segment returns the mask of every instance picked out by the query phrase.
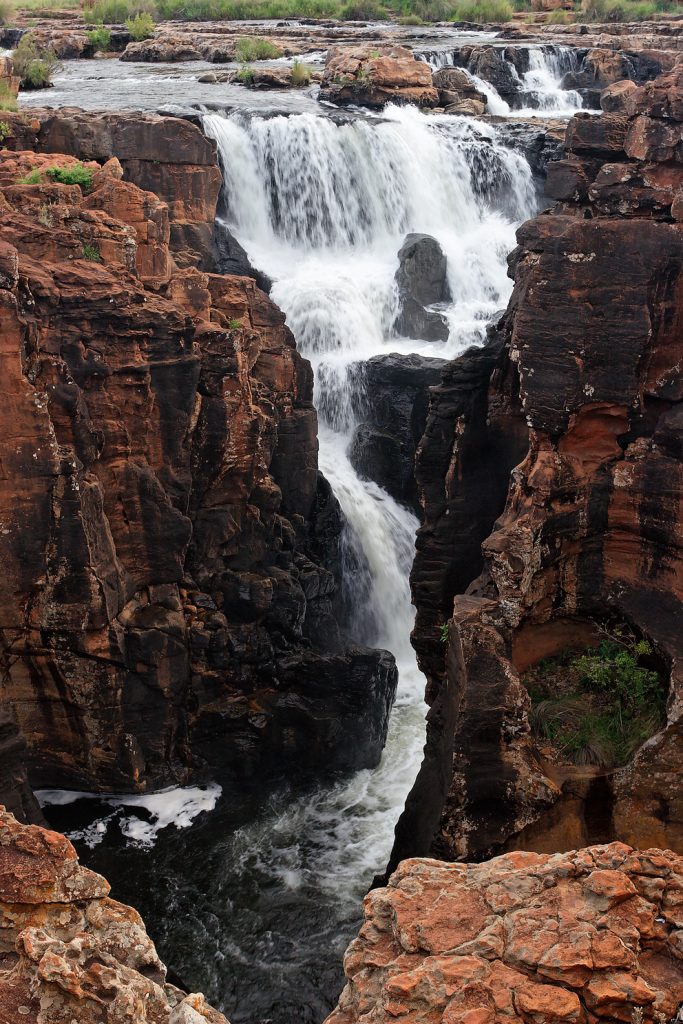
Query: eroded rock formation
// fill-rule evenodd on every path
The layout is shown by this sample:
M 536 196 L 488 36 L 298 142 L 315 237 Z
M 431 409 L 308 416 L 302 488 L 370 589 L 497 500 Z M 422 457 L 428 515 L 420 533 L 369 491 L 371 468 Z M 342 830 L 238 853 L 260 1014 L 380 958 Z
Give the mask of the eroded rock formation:
M 341 511 L 317 468 L 317 437 L 310 365 L 299 356 L 282 314 L 250 279 L 178 268 L 169 244 L 177 209 L 126 180 L 119 160 L 81 165 L 71 157 L 17 150 L 0 159 L 0 273 L 3 421 L 0 443 L 0 549 L 2 553 L 2 694 L 27 741 L 32 782 L 102 790 L 141 789 L 186 779 L 208 768 L 229 780 L 252 778 L 273 764 L 335 768 L 373 764 L 380 755 L 397 677 L 390 655 L 350 645 L 339 629 L 335 608 Z M 89 135 L 82 120 L 79 153 L 104 131 L 139 137 L 134 120 L 95 120 Z M 75 168 L 92 175 L 90 188 L 63 182 Z M 43 122 L 38 136 L 55 138 Z M 178 138 L 192 128 L 179 120 Z M 56 136 L 66 139 L 63 121 Z
M 438 90 L 433 86 L 431 69 L 426 63 L 416 60 L 411 51 L 405 47 L 397 46 L 376 48 L 367 45 L 354 47 L 344 46 L 332 46 L 328 51 L 320 94 L 320 98 L 339 104 L 352 104 L 370 107 L 382 107 L 388 103 L 408 103 L 426 107 L 434 107 L 438 101 Z
M 683 1000 L 683 948 L 681 943 L 683 860 L 669 851 L 654 849 L 641 852 L 618 843 L 552 856 L 516 851 L 483 864 L 445 864 L 430 860 L 404 860 L 385 888 L 372 891 L 365 900 L 365 922 L 345 957 L 346 986 L 327 1024 L 381 1024 L 399 1019 L 416 1024 L 494 1024 L 518 1021 L 534 1024 L 553 1022 L 633 1021 L 640 1011 L 644 1020 L 673 1021 Z
M 683 333 L 683 143 L 683 68 L 639 88 L 625 91 L 621 111 L 596 118 L 578 114 L 568 126 L 568 157 L 549 168 L 548 193 L 559 202 L 553 211 L 523 225 L 511 263 L 516 288 L 501 327 L 504 346 L 498 357 L 495 342 L 454 362 L 434 395 L 416 466 L 426 515 L 412 575 L 418 611 L 414 642 L 429 682 L 430 711 L 425 761 L 398 827 L 392 865 L 406 855 L 431 853 L 450 859 L 479 859 L 508 848 L 563 850 L 614 837 L 636 845 L 683 848 L 681 620 L 682 615 L 680 406 Z M 531 736 L 528 720 L 530 702 L 520 674 L 544 657 L 595 641 L 595 624 L 612 616 L 648 639 L 665 668 L 668 684 L 667 721 L 625 767 L 607 774 L 548 763 Z M 439 644 L 440 625 L 449 620 L 449 643 Z M 496 520 L 488 537 L 482 538 L 478 527 Z M 512 473 L 503 488 L 497 473 Z
M 40 827 L 21 825 L 0 805 L 0 1013 L 4 1022 L 35 1024 L 133 1024 L 228 1024 L 223 1016 L 207 1004 L 201 994 L 186 994 L 166 981 L 166 971 L 137 911 L 110 898 L 107 880 L 80 865 L 71 843 L 62 835 Z

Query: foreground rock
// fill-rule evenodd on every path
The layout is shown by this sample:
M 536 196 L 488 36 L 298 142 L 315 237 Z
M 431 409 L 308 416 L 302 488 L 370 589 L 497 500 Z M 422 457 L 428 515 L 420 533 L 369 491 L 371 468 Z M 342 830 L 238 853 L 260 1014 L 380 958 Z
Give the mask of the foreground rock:
M 99 875 L 79 865 L 73 845 L 63 835 L 35 826 L 22 826 L 0 806 L 0 1014 L 5 1024 L 120 1024 L 124 1021 L 139 1024 L 227 1024 L 225 1017 L 207 1004 L 201 994 L 187 994 L 166 982 L 166 971 L 137 911 L 110 898 L 108 882 Z
M 281 313 L 251 279 L 178 268 L 169 245 L 175 208 L 123 179 L 120 161 L 81 164 L 71 156 L 7 150 L 0 156 L 0 298 L 3 418 L 0 436 L 0 524 L 3 698 L 28 742 L 28 765 L 32 783 L 107 790 L 148 789 L 210 772 L 239 787 L 268 770 L 340 769 L 376 764 L 383 745 L 397 676 L 391 655 L 350 645 L 340 628 L 337 601 L 341 512 L 317 465 L 317 427 L 310 365 L 300 357 Z M 89 135 L 81 119 L 80 149 L 99 143 L 103 121 L 95 118 Z M 92 177 L 86 186 L 65 183 L 73 173 Z M 152 163 L 151 140 L 139 155 Z
M 401 46 L 384 47 L 377 49 L 370 46 L 333 46 L 328 51 L 320 94 L 321 99 L 344 105 L 351 104 L 372 107 L 382 107 L 388 103 L 408 103 L 426 107 L 435 107 L 440 96 L 432 81 L 432 72 L 428 65 L 416 59 L 410 50 Z
M 683 949 L 681 945 L 683 860 L 671 852 L 654 849 L 641 852 L 617 843 L 553 856 L 514 852 L 480 865 L 444 864 L 429 860 L 406 860 L 393 875 L 387 888 L 374 890 L 365 899 L 365 923 L 347 951 L 344 964 L 347 984 L 327 1024 L 409 1021 L 413 1024 L 499 1024 L 518 1020 L 530 1024 L 633 1021 L 640 1012 L 643 1020 L 674 1020 L 683 999 Z
M 683 803 L 680 791 L 683 597 L 681 423 L 683 336 L 683 149 L 683 68 L 622 96 L 622 109 L 597 118 L 580 114 L 568 125 L 568 157 L 548 166 L 548 195 L 559 201 L 553 211 L 523 225 L 511 261 L 516 286 L 497 341 L 452 363 L 433 396 L 425 434 L 417 452 L 417 476 L 425 513 L 412 578 L 417 614 L 414 642 L 429 682 L 428 738 L 424 763 L 398 826 L 392 865 L 407 856 L 430 853 L 450 859 L 479 859 L 509 849 L 563 850 L 614 837 L 638 846 L 683 847 Z M 649 642 L 668 692 L 665 719 L 623 767 L 603 771 L 589 764 L 583 768 L 542 749 L 529 728 L 531 701 L 521 676 L 542 659 L 595 644 L 598 625 L 607 621 L 626 623 Z M 440 642 L 447 621 L 449 643 Z

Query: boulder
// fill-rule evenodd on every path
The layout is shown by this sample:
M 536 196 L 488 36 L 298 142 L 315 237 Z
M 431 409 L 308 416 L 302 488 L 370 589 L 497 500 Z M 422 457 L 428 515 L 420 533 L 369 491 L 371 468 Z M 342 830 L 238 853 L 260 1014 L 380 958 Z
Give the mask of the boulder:
M 204 59 L 203 53 L 195 46 L 186 40 L 163 36 L 159 38 L 154 37 L 137 42 L 130 42 L 120 56 L 120 60 L 131 62 L 148 62 L 155 63 L 199 61 Z
M 387 1024 L 402 1018 L 418 1024 L 440 1021 L 497 1024 L 561 1024 L 582 1024 L 585 1020 L 631 1021 L 636 1007 L 644 1020 L 675 1020 L 683 997 L 683 953 L 680 940 L 680 896 L 683 885 L 683 859 L 670 851 L 655 849 L 638 851 L 618 842 L 562 854 L 510 853 L 481 864 L 441 864 L 433 860 L 407 859 L 396 869 L 386 888 L 375 889 L 365 898 L 363 927 L 347 951 L 344 962 L 347 984 L 326 1024 L 355 1024 L 362 1019 Z
M 395 329 L 399 335 L 431 341 L 447 340 L 448 336 L 448 321 L 442 313 L 425 307 L 450 301 L 450 294 L 447 278 L 446 257 L 436 239 L 424 234 L 408 234 L 398 255 L 399 265 L 396 275 L 396 283 L 398 291 L 399 311 L 395 324 Z
M 407 103 L 430 107 L 437 106 L 438 92 L 432 83 L 432 73 L 428 64 L 417 60 L 409 49 L 399 46 L 375 48 L 366 44 L 362 46 L 333 46 L 328 50 L 319 98 L 343 105 L 350 104 L 373 107 L 382 107 L 388 103 Z

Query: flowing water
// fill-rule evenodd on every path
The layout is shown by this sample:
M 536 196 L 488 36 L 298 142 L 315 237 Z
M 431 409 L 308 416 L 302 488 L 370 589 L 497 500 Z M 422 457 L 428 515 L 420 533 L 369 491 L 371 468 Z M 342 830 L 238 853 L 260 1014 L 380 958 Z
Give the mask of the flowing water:
M 395 351 L 450 357 L 483 338 L 488 320 L 506 303 L 511 287 L 505 268 L 517 224 L 534 212 L 531 171 L 523 157 L 498 143 L 495 127 L 456 117 L 428 117 L 411 108 L 386 108 L 381 117 L 357 116 L 340 123 L 310 112 L 290 116 L 204 115 L 204 130 L 216 140 L 224 171 L 226 224 L 246 249 L 253 264 L 273 278 L 272 298 L 284 309 L 300 349 L 313 363 L 320 424 L 320 464 L 346 514 L 348 548 L 361 551 L 367 569 L 361 580 L 348 573 L 344 582 L 357 612 L 352 628 L 358 639 L 393 651 L 400 670 L 399 692 L 381 765 L 301 795 L 281 785 L 267 800 L 235 809 L 221 805 L 187 829 L 164 828 L 150 848 L 149 829 L 132 827 L 113 820 L 121 808 L 77 801 L 51 810 L 92 847 L 86 860 L 114 880 L 116 895 L 134 902 L 145 916 L 164 957 L 192 988 L 201 988 L 233 1021 L 314 1024 L 328 1013 L 341 988 L 341 954 L 359 925 L 362 895 L 389 855 L 395 824 L 418 768 L 424 739 L 423 683 L 409 641 L 413 616 L 407 579 L 414 550 L 415 517 L 375 484 L 360 479 L 346 456 L 357 416 L 359 376 L 351 367 L 373 355 Z M 435 235 L 446 254 L 451 295 L 449 341 L 436 344 L 391 336 L 398 303 L 394 282 L 402 239 L 413 230 Z M 84 807 L 91 816 L 84 831 Z
M 487 113 L 500 116 L 537 117 L 549 116 L 560 117 L 571 116 L 582 107 L 582 97 L 577 91 L 563 88 L 562 84 L 564 77 L 568 72 L 577 70 L 579 60 L 576 48 L 555 44 L 528 46 L 528 70 L 520 77 L 513 62 L 507 61 L 511 74 L 519 89 L 519 104 L 513 108 L 498 92 L 493 84 L 463 68 L 477 89 L 487 97 Z M 435 70 L 442 68 L 459 66 L 460 49 L 450 48 L 419 53 L 415 55 L 425 61 Z

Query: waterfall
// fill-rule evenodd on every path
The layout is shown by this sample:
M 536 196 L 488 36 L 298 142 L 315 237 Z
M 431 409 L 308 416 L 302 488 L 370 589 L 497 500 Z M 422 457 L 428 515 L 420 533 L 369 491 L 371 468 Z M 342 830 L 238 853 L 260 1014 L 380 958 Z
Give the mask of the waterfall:
M 575 50 L 571 47 L 552 45 L 544 47 L 534 47 L 529 49 L 529 68 L 522 77 L 522 96 L 531 108 L 551 114 L 572 114 L 582 107 L 582 97 L 576 90 L 562 89 L 563 76 L 568 72 L 576 69 L 578 57 Z
M 535 200 L 530 169 L 523 157 L 499 143 L 495 128 L 463 117 L 428 117 L 413 108 L 388 108 L 379 116 L 358 116 L 343 123 L 312 114 L 270 117 L 204 114 L 204 131 L 216 140 L 223 170 L 226 225 L 244 247 L 252 263 L 273 279 L 272 298 L 285 312 L 300 351 L 311 361 L 315 374 L 315 400 L 320 420 L 320 467 L 332 485 L 348 522 L 346 542 L 362 554 L 369 578 L 345 580 L 356 608 L 356 640 L 392 650 L 400 671 L 398 695 L 381 764 L 308 797 L 275 806 L 272 815 L 242 829 L 234 838 L 231 869 L 238 874 L 243 860 L 258 875 L 260 888 L 272 892 L 272 908 L 279 907 L 289 891 L 296 894 L 297 922 L 283 941 L 295 943 L 285 959 L 280 1007 L 303 978 L 320 971 L 320 959 L 333 965 L 356 924 L 363 892 L 388 857 L 396 821 L 420 763 L 424 736 L 423 682 L 409 640 L 413 617 L 408 581 L 417 524 L 416 517 L 375 484 L 359 478 L 346 455 L 356 420 L 358 376 L 350 367 L 376 354 L 399 351 L 451 357 L 483 337 L 488 320 L 506 303 L 511 287 L 505 264 L 517 224 L 534 212 Z M 446 252 L 452 304 L 446 311 L 451 331 L 447 342 L 433 343 L 391 337 L 398 304 L 394 280 L 402 240 L 411 230 L 433 234 Z M 263 949 L 259 933 L 246 953 L 244 933 L 237 961 L 258 977 Z M 257 925 L 270 936 L 280 920 L 273 908 L 273 920 L 260 918 Z M 226 1006 L 234 1022 L 251 1016 Z M 302 927 L 315 932 L 305 945 Z M 249 885 L 235 878 L 234 890 Z
M 498 92 L 493 84 L 470 72 L 467 67 L 462 67 L 477 89 L 487 97 L 487 113 L 502 116 L 513 114 L 519 116 L 570 116 L 582 107 L 582 97 L 577 91 L 562 88 L 562 81 L 566 74 L 577 69 L 579 62 L 578 52 L 572 47 L 555 44 L 528 47 L 528 69 L 520 76 L 514 64 L 503 50 L 505 59 L 519 88 L 518 105 L 513 108 Z M 434 71 L 448 67 L 460 67 L 460 48 L 456 49 L 416 52 L 415 56 L 429 64 Z

